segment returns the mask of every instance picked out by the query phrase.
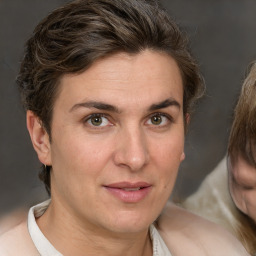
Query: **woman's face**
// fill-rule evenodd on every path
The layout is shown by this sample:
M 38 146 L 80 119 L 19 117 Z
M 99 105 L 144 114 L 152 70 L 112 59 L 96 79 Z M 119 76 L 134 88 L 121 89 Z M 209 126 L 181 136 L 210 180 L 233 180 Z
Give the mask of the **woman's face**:
M 97 61 L 87 70 L 80 74 L 65 75 L 60 82 L 60 91 L 54 106 L 52 124 L 52 139 L 46 164 L 52 165 L 51 183 L 52 203 L 56 211 L 69 213 L 73 218 L 78 220 L 87 228 L 95 228 L 117 232 L 133 232 L 146 229 L 158 216 L 168 199 L 173 188 L 180 163 L 184 158 L 183 84 L 179 69 L 175 61 L 168 55 L 148 50 L 136 55 L 130 55 L 123 53 L 117 54 Z
M 237 159 L 233 160 L 229 159 L 228 163 L 229 175 L 229 182 L 230 192 L 234 202 L 239 209 L 244 213 L 250 217 L 256 222 L 256 168 L 249 164 L 244 159 L 244 158 L 238 155 Z

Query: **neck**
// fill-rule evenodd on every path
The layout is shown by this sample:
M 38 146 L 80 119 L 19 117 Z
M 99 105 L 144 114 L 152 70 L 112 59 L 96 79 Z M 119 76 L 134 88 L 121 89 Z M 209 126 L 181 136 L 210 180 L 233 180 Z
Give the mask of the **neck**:
M 152 256 L 152 245 L 149 232 L 149 229 L 144 230 L 136 233 L 121 233 L 105 230 L 103 228 L 91 225 L 69 214 L 69 212 L 64 210 L 60 213 L 52 202 L 46 211 L 41 217 L 37 219 L 37 223 L 40 229 L 53 246 L 61 253 L 67 256 L 72 255 L 83 256 L 85 251 L 87 255 L 126 256 L 132 256 L 136 255 L 145 256 Z

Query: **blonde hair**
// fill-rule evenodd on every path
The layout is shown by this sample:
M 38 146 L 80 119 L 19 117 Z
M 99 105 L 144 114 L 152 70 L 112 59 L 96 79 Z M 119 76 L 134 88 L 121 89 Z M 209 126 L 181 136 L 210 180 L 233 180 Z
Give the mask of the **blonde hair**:
M 256 225 L 252 219 L 251 219 L 246 215 L 241 212 L 236 208 L 237 210 L 236 216 L 238 221 L 238 224 L 235 229 L 237 238 L 239 239 L 250 255 L 255 255 L 256 251 Z
M 233 163 L 236 159 L 239 153 L 250 165 L 256 167 L 256 61 L 250 67 L 248 75 L 244 81 L 238 101 L 234 111 L 234 117 L 232 125 L 229 139 L 228 152 L 230 159 Z M 242 242 L 244 246 L 251 255 L 255 255 L 256 249 L 256 225 L 254 221 L 248 216 L 244 214 L 237 208 L 235 208 L 235 215 L 238 222 L 235 229 L 238 239 Z
M 236 106 L 234 112 L 234 117 L 232 125 L 229 139 L 228 152 L 232 160 L 239 154 L 252 166 L 256 167 L 256 61 L 251 66 L 250 71 L 243 84 L 239 98 Z

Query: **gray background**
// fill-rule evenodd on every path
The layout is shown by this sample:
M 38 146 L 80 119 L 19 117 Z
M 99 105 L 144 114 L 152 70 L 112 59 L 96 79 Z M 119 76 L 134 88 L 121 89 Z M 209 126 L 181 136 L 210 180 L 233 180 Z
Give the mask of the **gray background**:
M 183 198 L 196 190 L 202 180 L 215 166 L 225 154 L 230 124 L 232 116 L 232 111 L 249 63 L 256 58 L 256 1 L 252 0 L 162 0 L 163 4 L 171 15 L 190 36 L 192 52 L 198 60 L 206 82 L 207 89 L 205 98 L 201 101 L 192 120 L 186 142 L 186 159 L 181 167 L 174 195 L 178 197 Z M 25 114 L 21 107 L 15 83 L 19 65 L 23 52 L 24 43 L 31 33 L 34 27 L 48 12 L 66 2 L 62 0 L 0 0 L 0 215 L 19 206 L 27 207 L 46 198 L 46 194 L 43 186 L 39 181 L 37 177 L 40 165 L 32 148 L 25 124 Z

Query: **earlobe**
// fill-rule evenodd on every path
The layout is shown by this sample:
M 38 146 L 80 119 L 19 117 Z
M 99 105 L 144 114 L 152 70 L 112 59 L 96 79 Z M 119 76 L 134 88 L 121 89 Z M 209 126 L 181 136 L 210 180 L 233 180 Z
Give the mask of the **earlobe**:
M 27 124 L 27 128 L 29 132 L 33 147 L 37 153 L 39 159 L 42 164 L 51 166 L 51 153 L 50 155 L 51 148 L 48 134 L 42 125 L 41 121 L 40 120 L 32 111 L 28 110 L 27 113 L 27 119 L 26 117 Z
M 185 153 L 183 151 L 180 157 L 180 162 L 182 162 L 185 158 Z
M 190 114 L 186 113 L 185 115 L 185 119 L 186 125 L 189 125 L 190 121 Z

